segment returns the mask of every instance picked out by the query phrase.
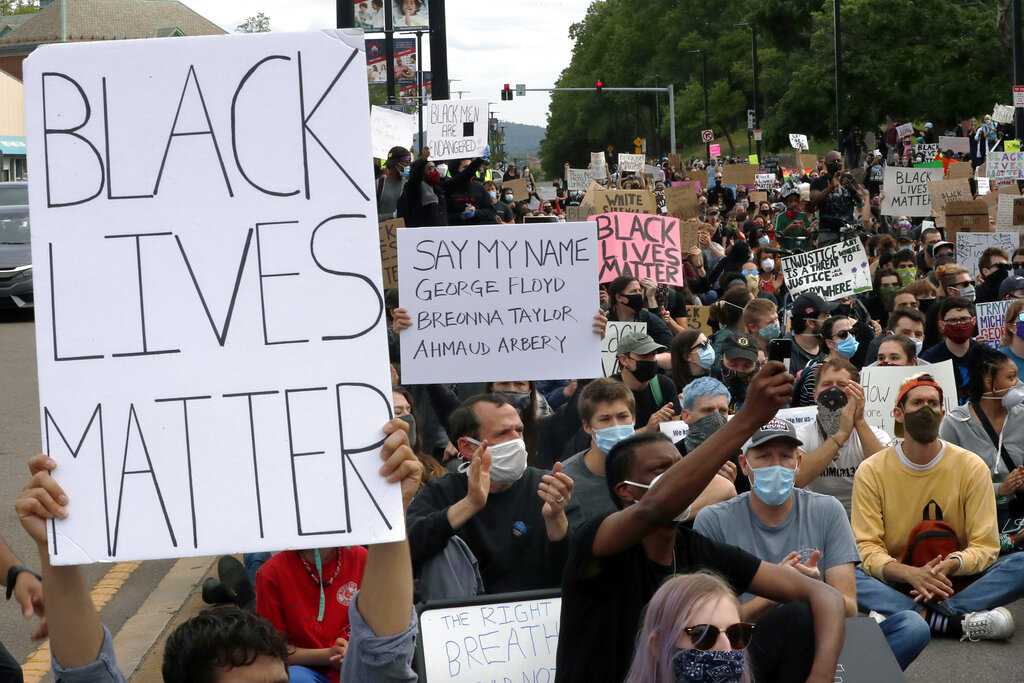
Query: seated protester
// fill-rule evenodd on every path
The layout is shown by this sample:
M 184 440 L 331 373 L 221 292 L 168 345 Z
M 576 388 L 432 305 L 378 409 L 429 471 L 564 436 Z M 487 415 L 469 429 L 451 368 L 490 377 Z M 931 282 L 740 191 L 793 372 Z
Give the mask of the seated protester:
M 750 664 L 744 652 L 751 640 L 754 630 L 753 625 L 741 622 L 738 601 L 732 588 L 717 574 L 703 571 L 671 577 L 657 590 L 645 611 L 643 626 L 637 638 L 639 643 L 650 643 L 649 647 L 638 647 L 624 683 L 646 683 L 681 680 L 687 682 L 728 683 L 751 680 Z
M 1009 255 L 999 247 L 989 247 L 980 255 L 977 280 L 979 284 L 976 290 L 976 302 L 981 303 L 997 301 L 1003 298 L 999 293 L 1002 284 L 1007 278 L 1010 273 L 1010 266 Z
M 1013 360 L 1017 367 L 1019 376 L 1024 377 L 1024 314 L 1024 301 L 1014 301 L 1008 307 L 1006 313 L 1003 333 L 999 350 Z
M 409 441 L 414 453 L 423 466 L 423 481 L 427 482 L 446 473 L 444 466 L 435 458 L 424 450 L 414 413 L 415 407 L 411 394 L 407 388 L 396 385 L 392 387 L 392 393 L 395 417 L 405 422 L 409 427 Z
M 638 332 L 628 332 L 619 339 L 617 354 L 620 372 L 615 378 L 621 380 L 633 393 L 635 401 L 635 428 L 657 431 L 660 423 L 671 419 L 680 412 L 676 387 L 670 378 L 658 371 L 656 354 L 667 350 L 649 336 Z
M 566 558 L 568 523 L 565 512 L 574 484 L 556 462 L 553 473 L 527 466 L 527 453 L 523 437 L 523 423 L 515 407 L 505 399 L 492 393 L 469 398 L 453 413 L 449 422 L 449 432 L 465 463 L 455 472 L 430 482 L 414 499 L 408 510 L 408 534 L 414 567 L 418 576 L 424 563 L 442 553 L 452 537 L 460 536 L 479 563 L 479 569 L 487 594 L 538 589 L 557 585 Z
M 794 487 L 803 466 L 799 446 L 803 445 L 794 426 L 785 420 L 776 419 L 771 421 L 748 441 L 740 458 L 740 468 L 752 481 L 752 490 L 728 501 L 703 509 L 697 517 L 693 530 L 712 541 L 733 544 L 766 562 L 793 567 L 809 578 L 823 580 L 843 594 L 847 616 L 857 616 L 855 566 L 860 560 L 846 511 L 836 498 Z M 905 670 L 930 641 L 929 625 L 910 608 L 884 621 L 881 625 L 901 667 Z M 756 623 L 778 607 L 773 600 L 750 596 L 741 596 L 741 621 Z
M 940 425 L 939 435 L 944 441 L 951 442 L 976 454 L 985 462 L 993 483 L 1000 537 L 1000 551 L 1005 553 L 1024 549 L 1024 534 L 1017 528 L 1016 521 L 1024 515 L 1024 390 L 1021 386 L 1017 367 L 1011 359 L 993 349 L 981 346 L 976 353 L 969 388 L 969 402 L 948 412 Z
M 716 354 L 707 337 L 699 330 L 689 329 L 676 335 L 672 342 L 668 356 L 668 364 L 664 362 L 666 353 L 658 356 L 659 367 L 671 370 L 671 376 L 677 389 L 682 389 L 695 379 L 708 376 L 715 364 Z
M 849 360 L 857 351 L 859 347 L 859 342 L 854 333 L 855 322 L 853 318 L 841 315 L 836 315 L 827 319 L 821 326 L 821 336 L 827 356 L 811 365 L 807 366 L 801 374 L 795 388 L 792 407 L 803 407 L 815 405 L 814 389 L 817 383 L 817 374 L 822 364 L 828 360 Z
M 716 366 L 712 374 L 714 378 L 720 380 L 730 391 L 732 403 L 730 408 L 737 409 L 741 407 L 746 400 L 747 389 L 751 379 L 757 371 L 760 358 L 757 341 L 751 336 L 744 334 L 735 334 L 726 338 L 722 346 L 722 362 Z
M 915 366 L 923 364 L 917 357 L 917 346 L 911 338 L 901 335 L 887 335 L 881 337 L 875 362 L 869 365 L 885 367 L 890 366 Z
M 1015 271 L 1024 269 L 1024 247 L 1015 250 L 1011 257 L 1011 268 Z
M 967 401 L 971 367 L 974 361 L 974 355 L 980 344 L 974 339 L 976 318 L 973 303 L 963 298 L 954 296 L 942 300 L 937 309 L 937 317 L 943 340 L 920 354 L 921 359 L 931 364 L 952 360 L 954 367 L 954 377 L 957 384 L 958 402 L 962 404 Z
M 57 681 L 88 683 L 124 683 L 126 679 L 117 664 L 111 635 L 101 622 L 78 566 L 50 566 L 45 526 L 56 517 L 65 518 L 77 509 L 51 475 L 58 464 L 43 454 L 29 461 L 31 477 L 15 504 L 22 526 L 38 547 L 47 594 L 47 616 L 52 666 Z M 366 560 L 367 574 L 360 592 L 352 597 L 348 610 L 352 636 L 345 657 L 341 659 L 341 679 L 349 682 L 414 683 L 418 679 L 411 666 L 415 651 L 416 623 L 412 597 L 412 574 L 407 541 L 370 545 Z M 193 683 L 197 681 L 289 683 L 287 668 L 288 646 L 271 623 L 251 612 L 234 606 L 209 608 L 178 626 L 168 637 L 164 652 L 162 678 L 165 683 Z M 380 474 L 392 483 L 401 482 L 403 502 L 406 506 L 420 485 L 421 466 L 409 447 L 404 424 L 396 418 L 385 425 Z M 63 500 L 62 508 L 53 504 Z
M 745 333 L 756 340 L 760 349 L 766 350 L 768 342 L 781 336 L 781 329 L 779 323 L 778 308 L 775 303 L 766 299 L 758 298 L 749 302 L 744 311 L 742 319 Z
M 722 351 L 726 338 L 733 334 L 743 333 L 744 329 L 742 319 L 744 310 L 753 298 L 748 288 L 744 285 L 737 284 L 729 287 L 718 302 L 714 305 L 712 310 L 717 320 L 719 327 L 711 339 L 712 347 L 717 357 L 722 358 Z
M 904 336 L 912 340 L 914 347 L 914 358 L 918 357 L 923 349 L 925 322 L 925 316 L 914 307 L 897 306 L 889 316 L 886 328 L 889 336 Z M 880 335 L 871 341 L 865 357 L 866 363 L 870 364 L 878 360 L 878 351 L 884 337 Z
M 963 297 L 973 304 L 973 287 L 971 277 L 965 268 L 954 263 L 939 266 L 932 272 L 937 273 L 938 282 L 936 303 L 927 310 L 922 309 L 926 316 L 925 341 L 925 349 L 929 348 L 941 342 L 943 338 L 939 323 L 938 305 L 946 298 L 958 297 L 960 288 L 970 289 L 971 297 Z
M 1018 275 L 1011 275 L 1003 280 L 998 290 L 998 300 L 1011 300 L 1024 299 L 1024 276 Z
M 855 472 L 864 460 L 888 446 L 892 439 L 884 431 L 868 424 L 864 417 L 864 392 L 859 384 L 860 374 L 854 366 L 844 359 L 828 359 L 819 367 L 814 395 L 818 415 L 814 421 L 800 426 L 798 432 L 805 452 L 797 478 L 797 486 L 819 493 L 835 496 L 846 510 L 847 517 L 851 514 L 851 500 Z
M 900 276 L 893 271 L 879 269 L 874 273 L 873 294 L 867 298 L 867 309 L 872 319 L 879 321 L 887 320 L 895 306 L 895 296 L 900 290 Z
M 785 337 L 793 341 L 789 367 L 789 371 L 796 376 L 810 363 L 818 360 L 828 353 L 828 348 L 822 342 L 821 327 L 838 304 L 824 301 L 820 296 L 814 293 L 805 293 L 796 297 L 792 306 L 792 332 Z
M 922 277 L 927 273 L 931 271 L 934 266 L 933 254 L 932 250 L 934 245 L 942 241 L 942 237 L 941 232 L 938 228 L 930 227 L 921 230 L 919 238 L 919 248 L 917 258 L 917 264 L 918 270 Z
M 942 389 L 928 373 L 919 374 L 902 383 L 894 409 L 896 424 L 905 430 L 905 440 L 865 460 L 855 474 L 852 523 L 862 561 L 857 571 L 857 591 L 860 608 L 887 616 L 909 609 L 920 609 L 934 632 L 973 641 L 1009 639 L 1014 630 L 1012 615 L 1004 606 L 1024 595 L 1024 552 L 999 558 L 996 510 L 989 469 L 975 454 L 937 437 L 944 413 Z M 946 535 L 932 520 L 940 520 L 951 529 L 955 537 Z M 968 578 L 974 582 L 963 589 Z
M 688 431 L 683 440 L 676 444 L 679 451 L 684 455 L 694 451 L 713 434 L 726 425 L 731 401 L 731 394 L 724 384 L 713 378 L 707 377 L 696 380 L 684 388 L 681 398 L 683 408 L 681 416 L 688 426 Z M 694 514 L 707 505 L 701 498 L 712 497 L 712 486 L 716 486 L 722 500 L 731 498 L 736 492 L 749 490 L 749 482 L 744 474 L 737 475 L 738 450 L 723 466 L 718 475 L 732 485 L 728 488 L 716 477 L 694 505 L 690 513 Z
M 639 280 L 628 275 L 617 278 L 610 283 L 607 288 L 610 300 L 610 307 L 608 313 L 608 319 L 612 321 L 627 322 L 646 322 L 648 334 L 661 345 L 667 348 L 672 339 L 672 334 L 658 312 L 657 302 L 653 300 L 648 301 L 648 296 Z M 649 305 L 655 312 L 647 309 Z
M 729 429 L 720 430 L 684 459 L 663 434 L 638 434 L 618 443 L 608 455 L 607 482 L 618 511 L 589 521 L 572 538 L 572 547 L 563 580 L 560 631 L 574 636 L 559 639 L 555 682 L 619 683 L 626 675 L 633 656 L 644 609 L 664 580 L 674 574 L 708 569 L 722 574 L 735 593 L 749 592 L 790 603 L 776 612 L 755 635 L 750 650 L 756 680 L 779 681 L 832 680 L 845 633 L 843 598 L 834 589 L 790 570 L 761 562 L 741 550 L 709 541 L 673 521 L 691 505 L 732 454 L 788 401 L 793 381 L 780 363 L 769 363 L 752 382 L 751 399 L 731 422 Z

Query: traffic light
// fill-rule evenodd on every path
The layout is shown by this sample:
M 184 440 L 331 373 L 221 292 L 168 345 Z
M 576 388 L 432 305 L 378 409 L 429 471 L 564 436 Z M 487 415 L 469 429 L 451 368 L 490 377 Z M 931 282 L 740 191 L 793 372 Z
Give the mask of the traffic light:
M 597 94 L 601 94 L 603 90 L 604 86 L 604 82 L 601 80 L 596 80 L 594 86 Z
M 510 101 L 514 99 L 514 94 L 510 87 L 510 84 L 505 83 L 501 92 L 501 97 L 502 101 Z

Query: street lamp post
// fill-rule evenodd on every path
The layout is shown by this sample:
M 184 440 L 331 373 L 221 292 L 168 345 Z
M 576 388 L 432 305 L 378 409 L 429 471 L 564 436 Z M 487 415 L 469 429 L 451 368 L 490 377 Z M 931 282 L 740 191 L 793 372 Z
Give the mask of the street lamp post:
M 1021 85 L 1024 78 L 1024 40 L 1022 40 L 1022 15 L 1021 0 L 1013 0 L 1011 18 L 1013 25 L 1013 85 Z M 1024 110 L 1015 107 L 1015 134 L 1018 140 L 1024 138 Z
M 759 81 L 759 66 L 757 40 L 757 26 L 748 22 L 743 22 L 737 25 L 749 28 L 751 30 L 752 42 L 752 65 L 753 87 L 753 96 L 754 128 L 759 130 L 761 113 L 760 104 Z M 756 140 L 756 148 L 759 162 L 761 161 L 762 149 L 762 140 Z
M 835 85 L 834 121 L 837 143 L 837 149 L 842 149 L 841 115 L 840 110 L 841 94 L 842 50 L 841 27 L 841 0 L 834 0 L 834 73 Z M 1014 0 L 1018 5 L 1021 0 Z M 1019 25 L 1017 31 L 1019 32 Z
M 704 113 L 704 130 L 710 129 L 709 114 L 708 88 L 707 86 L 707 62 L 706 51 L 703 49 L 689 50 L 690 53 L 699 53 L 701 57 L 701 66 Z M 710 164 L 710 142 L 705 144 L 706 148 L 706 159 L 708 164 Z

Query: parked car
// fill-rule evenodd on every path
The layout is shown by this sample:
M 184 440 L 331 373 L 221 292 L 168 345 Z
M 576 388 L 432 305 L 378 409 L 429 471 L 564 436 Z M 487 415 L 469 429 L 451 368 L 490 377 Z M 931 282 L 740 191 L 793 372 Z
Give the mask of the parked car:
M 0 183 L 0 309 L 9 308 L 34 308 L 30 236 L 30 227 L 27 188 L 27 184 L 23 182 Z

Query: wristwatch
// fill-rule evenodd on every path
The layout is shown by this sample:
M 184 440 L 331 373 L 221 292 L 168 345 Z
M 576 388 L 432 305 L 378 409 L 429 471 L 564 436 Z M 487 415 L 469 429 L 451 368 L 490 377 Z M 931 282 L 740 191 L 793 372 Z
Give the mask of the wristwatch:
M 18 576 L 23 572 L 29 573 L 36 577 L 38 580 L 42 581 L 42 576 L 23 565 L 15 565 L 10 568 L 7 573 L 5 585 L 6 585 L 6 600 L 10 600 L 14 590 Z

